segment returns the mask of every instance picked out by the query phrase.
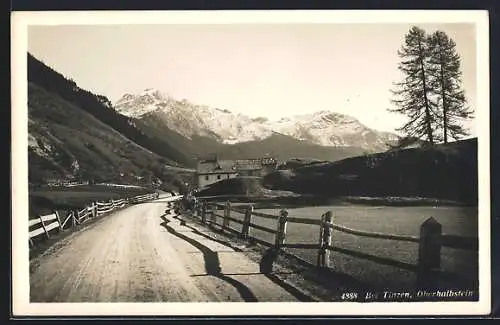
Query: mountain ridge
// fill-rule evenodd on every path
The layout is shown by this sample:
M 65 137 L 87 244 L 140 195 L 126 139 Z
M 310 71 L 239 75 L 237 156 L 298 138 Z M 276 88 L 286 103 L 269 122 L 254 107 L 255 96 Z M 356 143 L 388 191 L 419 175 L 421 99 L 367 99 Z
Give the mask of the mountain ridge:
M 307 141 L 312 144 L 323 146 L 340 147 L 358 147 L 371 151 L 383 151 L 399 137 L 395 134 L 369 128 L 354 117 L 328 110 L 321 110 L 307 114 L 299 114 L 272 120 L 261 116 L 253 117 L 240 113 L 233 113 L 229 110 L 203 105 L 195 104 L 185 99 L 179 100 L 168 94 L 153 88 L 148 88 L 137 94 L 126 93 L 113 104 L 116 111 L 131 118 L 138 120 L 148 117 L 155 117 L 164 120 L 167 127 L 189 139 L 194 135 L 211 137 L 224 144 L 232 145 L 245 142 L 263 140 L 277 133 L 293 137 L 298 140 Z

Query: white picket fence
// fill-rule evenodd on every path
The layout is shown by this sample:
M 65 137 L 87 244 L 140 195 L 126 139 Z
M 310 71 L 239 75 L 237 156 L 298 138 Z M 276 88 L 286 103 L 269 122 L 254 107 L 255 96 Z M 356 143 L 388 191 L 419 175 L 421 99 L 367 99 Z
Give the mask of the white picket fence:
M 159 193 L 150 193 L 152 194 L 147 194 L 119 200 L 112 200 L 105 202 L 92 202 L 90 206 L 86 206 L 80 210 L 69 211 L 66 216 L 62 219 L 58 212 L 56 211 L 48 215 L 40 216 L 29 220 L 29 241 L 31 246 L 34 246 L 33 238 L 38 238 L 43 235 L 47 240 L 53 232 L 62 232 L 64 229 L 73 228 L 92 219 L 109 213 L 117 209 L 120 209 L 132 204 L 136 204 L 159 198 Z
M 89 183 L 89 181 L 81 181 L 61 180 L 50 180 L 48 181 L 47 182 L 47 186 L 52 187 L 72 186 L 84 185 L 88 185 Z

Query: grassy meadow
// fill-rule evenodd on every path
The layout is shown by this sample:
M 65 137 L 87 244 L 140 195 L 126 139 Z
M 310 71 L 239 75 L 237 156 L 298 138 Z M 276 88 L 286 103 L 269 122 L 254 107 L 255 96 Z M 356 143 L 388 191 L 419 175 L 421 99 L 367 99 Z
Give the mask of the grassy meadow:
M 287 209 L 289 216 L 313 219 L 319 219 L 322 214 L 330 209 L 334 217 L 334 223 L 353 229 L 390 234 L 418 236 L 422 222 L 432 216 L 442 224 L 443 234 L 478 237 L 478 207 L 444 206 L 440 207 L 426 206 L 405 207 L 354 205 L 343 205 L 341 206 L 318 206 Z M 377 288 L 410 288 L 416 283 L 416 272 L 391 265 L 386 265 L 375 259 L 359 256 L 358 252 L 378 257 L 415 265 L 418 258 L 418 244 L 414 243 L 374 238 L 361 237 L 333 230 L 333 245 L 339 249 L 333 252 L 331 258 L 334 271 L 351 276 L 364 283 Z M 477 285 L 478 273 L 478 252 L 443 247 L 441 253 L 441 270 L 450 274 L 448 286 L 463 285 L 465 289 Z M 293 223 L 288 223 L 286 242 L 291 244 L 298 243 L 318 244 L 319 234 L 319 226 Z M 285 249 L 311 263 L 316 263 L 317 249 Z M 274 243 L 274 234 L 250 228 L 250 235 L 270 243 Z M 273 229 L 277 227 L 278 221 L 252 216 L 252 222 Z M 275 215 L 279 215 L 279 208 L 272 209 L 256 209 L 255 211 Z M 243 220 L 243 214 L 231 212 L 231 217 Z M 233 222 L 230 226 L 239 232 L 242 226 Z

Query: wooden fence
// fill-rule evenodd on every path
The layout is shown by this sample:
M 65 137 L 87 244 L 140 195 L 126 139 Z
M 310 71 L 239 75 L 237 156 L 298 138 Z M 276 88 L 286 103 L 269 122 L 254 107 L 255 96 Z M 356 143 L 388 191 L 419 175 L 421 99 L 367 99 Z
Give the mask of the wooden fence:
M 37 240 L 42 238 L 49 239 L 53 232 L 60 232 L 66 229 L 75 227 L 97 217 L 104 215 L 117 209 L 123 208 L 131 204 L 136 204 L 158 198 L 158 193 L 152 193 L 119 200 L 112 200 L 105 202 L 92 202 L 90 206 L 86 206 L 80 210 L 77 209 L 70 211 L 62 218 L 56 210 L 51 214 L 42 216 L 38 216 L 29 220 L 29 243 L 32 248 L 34 245 L 34 239 Z
M 320 219 L 312 219 L 289 216 L 287 210 L 281 210 L 278 216 L 253 211 L 253 205 L 232 207 L 230 201 L 223 204 L 203 201 L 200 205 L 196 214 L 200 217 L 202 223 L 213 227 L 217 225 L 217 218 L 222 219 L 221 228 L 237 234 L 241 237 L 246 239 L 251 238 L 255 241 L 268 246 L 273 246 L 273 244 L 263 241 L 258 238 L 249 236 L 249 229 L 252 228 L 269 233 L 274 234 L 274 249 L 279 254 L 283 248 L 317 249 L 317 257 L 316 266 L 323 268 L 333 267 L 330 255 L 333 250 L 343 251 L 341 247 L 334 247 L 332 243 L 336 231 L 342 232 L 358 236 L 376 238 L 387 240 L 411 242 L 418 244 L 418 263 L 415 265 L 385 258 L 377 257 L 379 262 L 417 272 L 417 281 L 427 281 L 434 271 L 439 271 L 441 264 L 441 247 L 447 247 L 468 250 L 478 250 L 478 238 L 453 235 L 443 233 L 441 224 L 431 216 L 421 224 L 419 236 L 410 236 L 363 231 L 349 228 L 334 223 L 334 217 L 331 211 L 324 212 Z M 298 223 L 318 226 L 318 244 L 291 243 L 287 241 L 287 223 Z M 277 224 L 275 229 L 259 225 L 252 220 L 253 216 L 268 219 L 277 220 Z M 243 220 L 231 216 L 231 212 L 236 212 L 244 215 Z M 230 227 L 231 223 L 241 224 L 241 231 Z M 360 252 L 360 256 L 372 256 Z M 222 215 L 217 211 L 223 211 Z

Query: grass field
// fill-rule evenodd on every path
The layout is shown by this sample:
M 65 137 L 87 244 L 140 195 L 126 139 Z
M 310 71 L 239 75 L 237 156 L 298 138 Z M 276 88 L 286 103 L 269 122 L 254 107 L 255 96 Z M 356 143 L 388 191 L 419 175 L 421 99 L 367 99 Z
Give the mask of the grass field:
M 29 192 L 30 210 L 29 212 L 30 218 L 36 215 L 42 215 L 51 213 L 55 210 L 61 213 L 73 209 L 80 209 L 91 204 L 94 201 L 108 201 L 112 199 L 118 199 L 131 197 L 152 192 L 144 188 L 125 188 L 111 187 L 103 185 L 82 185 L 80 186 L 62 187 L 38 189 Z
M 289 216 L 317 219 L 328 210 L 332 211 L 334 218 L 334 223 L 351 228 L 374 232 L 418 236 L 420 227 L 423 221 L 432 216 L 442 224 L 443 233 L 457 235 L 478 237 L 478 224 L 477 207 L 436 207 L 427 206 L 405 207 L 372 206 L 360 205 L 350 205 L 348 206 L 319 206 L 288 209 Z M 359 252 L 383 258 L 395 260 L 411 264 L 417 264 L 418 252 L 418 244 L 405 242 L 373 238 L 361 237 L 334 231 L 333 236 L 333 245 L 342 248 L 342 252 L 336 251 L 332 253 L 333 270 L 340 273 L 346 274 L 377 288 L 410 288 L 415 284 L 416 278 L 415 272 L 390 265 L 385 265 L 365 258 L 355 257 L 348 251 Z M 478 278 L 478 252 L 468 251 L 443 247 L 441 253 L 441 266 L 443 271 L 459 275 L 459 285 L 470 286 L 475 286 Z M 308 243 L 317 244 L 319 237 L 319 226 L 292 223 L 288 223 L 286 243 Z M 316 262 L 317 250 L 287 249 L 292 253 L 312 263 Z M 274 235 L 269 233 L 250 228 L 250 235 L 271 243 L 274 243 Z M 276 221 L 252 216 L 253 222 L 276 230 Z M 278 215 L 280 209 L 258 209 L 257 211 L 269 214 Z M 234 223 L 230 225 L 239 231 L 242 227 Z M 242 219 L 242 215 L 232 212 L 233 217 Z M 451 286 L 456 286 L 456 278 L 450 279 Z

